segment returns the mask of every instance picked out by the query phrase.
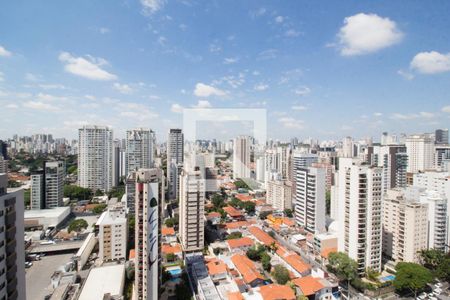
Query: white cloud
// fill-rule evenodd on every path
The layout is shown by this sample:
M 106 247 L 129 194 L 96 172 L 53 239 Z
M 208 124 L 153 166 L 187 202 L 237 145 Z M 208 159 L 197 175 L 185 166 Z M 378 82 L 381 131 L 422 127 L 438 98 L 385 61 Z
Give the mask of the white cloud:
M 226 94 L 226 92 L 215 87 L 201 83 L 197 83 L 195 87 L 194 94 L 196 96 L 200 97 L 219 96 L 225 96 Z
M 259 9 L 255 11 L 251 11 L 250 14 L 251 17 L 254 18 L 263 16 L 267 11 L 266 8 L 263 7 L 259 8 Z
M 232 64 L 237 63 L 239 59 L 234 57 L 229 57 L 231 58 L 225 58 L 223 63 L 226 64 Z
M 304 96 L 308 95 L 311 91 L 311 89 L 305 86 L 298 88 L 294 91 L 295 94 L 303 97 Z
M 397 73 L 398 74 L 404 78 L 404 79 L 408 80 L 412 80 L 414 77 L 414 75 L 409 72 L 402 70 L 398 70 Z
M 30 73 L 26 73 L 25 75 L 25 79 L 29 81 L 36 82 L 41 80 L 39 75 L 34 74 Z
M 24 107 L 36 110 L 52 112 L 59 111 L 59 108 L 51 104 L 38 101 L 28 101 L 23 104 Z
M 87 95 L 84 96 L 85 98 L 89 100 L 94 101 L 96 100 L 96 97 L 92 95 L 87 94 Z
M 437 117 L 435 113 L 427 112 L 421 111 L 423 112 L 406 114 L 399 113 L 395 113 L 391 115 L 391 119 L 398 120 L 405 120 L 424 119 L 429 119 Z M 442 110 L 444 111 L 444 107 Z
M 398 43 L 402 40 L 403 34 L 397 27 L 396 23 L 388 18 L 384 18 L 374 14 L 368 14 L 360 13 L 344 19 L 344 24 L 341 28 L 337 36 L 339 40 L 340 52 L 343 56 L 361 55 L 371 53 L 393 45 Z
M 353 129 L 353 127 L 348 125 L 342 125 L 340 129 L 344 131 L 354 130 Z
M 64 101 L 68 99 L 65 97 L 56 96 L 48 94 L 40 93 L 38 93 L 37 98 L 38 100 L 43 101 L 51 102 L 54 101 Z
M 0 82 L 4 81 L 4 72 L 3 74 L 0 70 Z
M 64 85 L 58 84 L 39 84 L 38 86 L 43 89 L 46 90 L 58 89 L 63 90 L 67 89 Z
M 187 30 L 187 25 L 185 24 L 180 24 L 179 26 L 180 30 L 185 31 Z
M 9 57 L 13 54 L 12 53 L 4 48 L 5 47 L 0 46 L 0 57 Z
M 113 88 L 123 94 L 129 94 L 133 93 L 133 89 L 128 85 L 126 84 L 114 83 L 113 86 Z
M 108 64 L 108 62 L 102 58 L 95 58 L 90 56 L 82 57 L 73 57 L 70 53 L 66 52 L 62 52 L 59 56 L 59 60 L 65 64 L 64 68 L 66 72 L 89 79 L 94 80 L 104 80 L 102 81 L 111 80 L 116 80 L 117 76 L 106 71 L 100 67 Z
M 13 109 L 17 109 L 18 107 L 18 105 L 13 103 L 9 103 L 11 104 L 7 104 L 6 107 L 6 108 Z
M 423 52 L 416 54 L 410 64 L 411 69 L 413 69 L 421 73 L 426 74 L 434 74 L 446 72 L 450 71 L 450 53 L 444 54 L 434 51 L 429 52 Z
M 279 50 L 273 49 L 268 49 L 263 51 L 258 54 L 257 59 L 262 60 L 275 59 L 277 57 L 278 51 Z
M 209 51 L 213 53 L 219 52 L 223 49 L 218 45 L 213 43 L 214 44 L 210 44 L 209 47 Z
M 282 117 L 277 120 L 286 128 L 291 129 L 300 129 L 298 130 L 304 129 L 304 121 L 292 118 L 293 117 Z
M 290 108 L 293 110 L 298 111 L 302 111 L 307 110 L 307 107 L 299 105 L 295 105 Z
M 110 29 L 105 27 L 101 27 L 99 30 L 100 33 L 102 34 L 106 34 L 110 32 Z
M 287 37 L 297 37 L 301 34 L 300 32 L 293 29 L 290 29 L 286 31 L 284 35 Z
M 282 16 L 278 16 L 275 18 L 275 22 L 278 23 L 282 23 L 284 21 L 284 17 Z
M 448 106 L 446 106 L 441 109 L 442 112 L 450 113 L 450 105 Z
M 254 90 L 261 91 L 267 90 L 269 87 L 269 85 L 260 83 L 261 84 L 257 84 L 254 86 Z
M 381 117 L 383 114 L 379 112 L 375 112 L 373 115 L 376 117 Z
M 143 7 L 143 12 L 148 15 L 152 14 L 163 8 L 163 5 L 164 7 L 166 1 L 164 0 L 140 0 L 141 3 Z
M 172 104 L 171 107 L 171 111 L 175 113 L 182 113 L 184 108 L 180 104 L 174 103 L 176 104 Z
M 197 104 L 192 106 L 194 108 L 211 108 L 212 106 L 210 102 L 206 100 L 198 100 L 198 103 Z

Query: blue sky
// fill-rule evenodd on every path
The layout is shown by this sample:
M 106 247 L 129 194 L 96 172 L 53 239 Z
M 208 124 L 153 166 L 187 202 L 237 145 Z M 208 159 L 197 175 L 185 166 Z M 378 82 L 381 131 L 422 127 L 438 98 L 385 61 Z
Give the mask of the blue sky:
M 283 139 L 291 137 L 329 139 L 350 135 L 357 137 L 374 136 L 377 140 L 382 131 L 410 133 L 428 131 L 448 126 L 450 114 L 450 1 L 433 1 L 432 7 L 421 1 L 194 1 L 131 0 L 122 1 L 3 1 L 0 5 L 0 104 L 1 116 L 0 137 L 10 137 L 13 133 L 26 134 L 50 132 L 57 136 L 76 137 L 78 128 L 84 124 L 112 125 L 116 137 L 123 137 L 126 129 L 141 126 L 153 128 L 163 141 L 168 128 L 182 126 L 182 109 L 196 107 L 229 108 L 267 108 L 268 137 Z

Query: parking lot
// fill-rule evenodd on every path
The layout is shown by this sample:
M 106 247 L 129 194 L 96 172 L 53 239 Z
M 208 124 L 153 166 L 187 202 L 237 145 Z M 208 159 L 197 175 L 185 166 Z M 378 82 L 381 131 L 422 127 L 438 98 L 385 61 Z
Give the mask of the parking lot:
M 59 255 L 45 256 L 40 259 L 42 260 L 34 261 L 32 266 L 26 270 L 26 291 L 27 299 L 32 299 L 41 300 L 52 291 L 50 288 L 51 281 L 50 278 L 53 273 L 61 266 L 69 262 L 73 254 L 61 254 Z

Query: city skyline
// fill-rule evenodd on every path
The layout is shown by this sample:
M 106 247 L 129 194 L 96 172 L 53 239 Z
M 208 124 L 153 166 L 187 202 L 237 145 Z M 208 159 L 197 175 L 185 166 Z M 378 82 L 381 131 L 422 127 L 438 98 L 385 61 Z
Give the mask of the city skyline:
M 29 135 L 43 131 L 52 133 L 56 137 L 76 138 L 78 128 L 88 124 L 111 126 L 117 138 L 124 137 L 127 129 L 146 127 L 154 130 L 159 141 L 164 141 L 169 128 L 182 128 L 182 108 L 267 108 L 268 138 L 285 140 L 292 137 L 327 139 L 340 139 L 345 136 L 377 138 L 382 131 L 401 133 L 432 132 L 436 128 L 446 128 L 450 115 L 449 85 L 450 57 L 448 44 L 450 21 L 446 16 L 450 3 L 439 1 L 424 9 L 418 1 L 405 4 L 386 2 L 331 5 L 290 2 L 282 3 L 262 2 L 228 3 L 175 2 L 151 0 L 93 3 L 87 1 L 61 4 L 55 1 L 45 6 L 35 3 L 5 3 L 0 13 L 0 103 L 5 114 L 0 134 L 1 138 L 10 137 L 15 133 Z

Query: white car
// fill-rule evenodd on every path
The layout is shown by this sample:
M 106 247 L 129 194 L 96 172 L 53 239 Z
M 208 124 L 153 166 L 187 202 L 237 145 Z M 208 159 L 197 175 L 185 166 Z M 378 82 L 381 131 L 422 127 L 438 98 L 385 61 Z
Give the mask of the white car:
M 425 293 L 421 293 L 418 297 L 418 299 L 423 300 L 427 298 L 427 294 Z
M 439 282 L 435 284 L 435 286 L 441 288 L 442 287 L 442 283 Z

